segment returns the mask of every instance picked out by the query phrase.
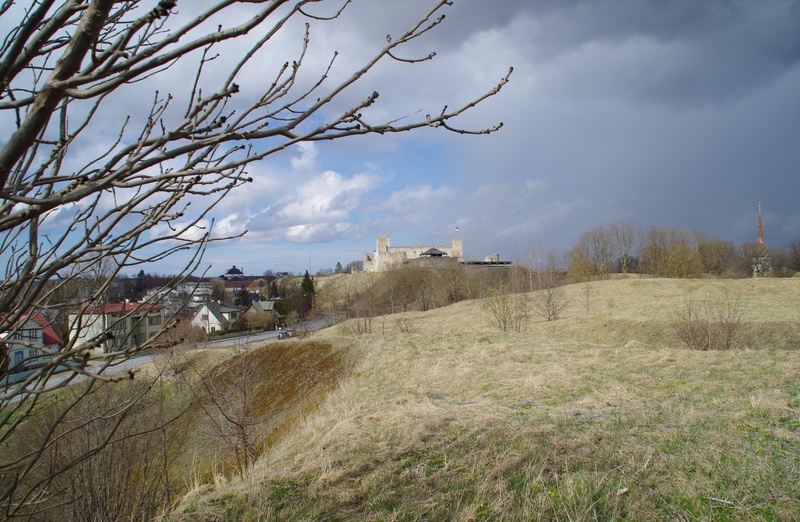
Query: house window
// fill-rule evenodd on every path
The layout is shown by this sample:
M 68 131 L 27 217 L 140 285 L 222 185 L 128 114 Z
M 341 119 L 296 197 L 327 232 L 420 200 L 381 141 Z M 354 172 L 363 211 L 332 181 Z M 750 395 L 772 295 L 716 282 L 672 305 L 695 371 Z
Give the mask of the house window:
M 37 353 L 37 350 L 33 349 L 28 349 L 28 356 L 29 358 L 33 358 L 36 357 Z
M 207 314 L 202 314 L 201 319 L 201 320 L 206 321 L 210 320 L 209 319 L 209 314 L 205 313 Z
M 19 330 L 15 336 L 18 340 L 26 340 L 30 341 L 35 340 L 39 338 L 39 330 Z
M 152 326 L 161 324 L 161 316 L 159 315 L 157 316 L 152 316 L 148 317 L 148 325 Z

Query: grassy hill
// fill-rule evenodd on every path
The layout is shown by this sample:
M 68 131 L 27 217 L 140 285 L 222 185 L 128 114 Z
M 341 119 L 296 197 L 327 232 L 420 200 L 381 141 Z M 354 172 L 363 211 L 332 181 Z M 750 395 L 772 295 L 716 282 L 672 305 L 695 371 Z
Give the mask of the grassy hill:
M 565 286 L 570 305 L 558 322 L 529 317 L 522 332 L 499 331 L 483 301 L 466 301 L 444 308 L 375 318 L 370 335 L 355 336 L 347 323 L 316 333 L 312 341 L 325 348 L 319 355 L 335 362 L 313 382 L 319 401 L 303 402 L 302 414 L 270 441 L 248 475 L 241 479 L 207 478 L 188 494 L 168 518 L 179 520 L 793 520 L 800 516 L 800 279 L 716 280 L 672 280 L 631 278 Z M 687 311 L 687 303 L 715 310 L 736 308 L 740 326 L 734 349 L 722 351 L 687 350 L 671 327 Z M 315 367 L 304 340 L 267 348 L 301 351 L 307 368 Z M 280 393 L 292 395 L 291 382 L 283 381 Z M 280 364 L 293 365 L 291 356 Z

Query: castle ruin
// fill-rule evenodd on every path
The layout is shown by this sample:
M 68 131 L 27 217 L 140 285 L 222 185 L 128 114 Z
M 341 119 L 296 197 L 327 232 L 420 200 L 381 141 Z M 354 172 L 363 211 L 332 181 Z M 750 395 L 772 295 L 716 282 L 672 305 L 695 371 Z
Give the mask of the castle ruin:
M 463 244 L 460 238 L 453 238 L 450 246 L 406 246 L 394 247 L 390 246 L 389 235 L 383 235 L 378 238 L 375 252 L 364 254 L 363 267 L 364 272 L 379 272 L 397 268 L 410 262 L 423 262 L 427 260 L 434 261 L 441 258 L 453 259 L 460 263 L 463 262 Z

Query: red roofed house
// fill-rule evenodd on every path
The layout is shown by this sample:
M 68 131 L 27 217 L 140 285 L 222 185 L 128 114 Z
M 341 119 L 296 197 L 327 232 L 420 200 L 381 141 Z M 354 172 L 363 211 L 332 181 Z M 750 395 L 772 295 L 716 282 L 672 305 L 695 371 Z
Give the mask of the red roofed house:
M 91 341 L 107 331 L 112 331 L 114 339 L 107 341 L 100 347 L 90 350 L 97 353 L 106 353 L 135 347 L 156 335 L 162 328 L 164 320 L 165 307 L 146 303 L 132 303 L 127 302 L 106 305 L 105 307 L 88 308 L 83 314 L 69 313 L 70 337 L 76 340 L 76 348 L 80 343 Z
M 41 366 L 51 357 L 47 352 L 58 351 L 61 347 L 61 341 L 51 326 L 47 318 L 38 313 L 34 313 L 25 318 L 20 320 L 12 329 L 5 333 L 0 345 L 5 351 L 8 357 L 8 369 L 11 373 Z

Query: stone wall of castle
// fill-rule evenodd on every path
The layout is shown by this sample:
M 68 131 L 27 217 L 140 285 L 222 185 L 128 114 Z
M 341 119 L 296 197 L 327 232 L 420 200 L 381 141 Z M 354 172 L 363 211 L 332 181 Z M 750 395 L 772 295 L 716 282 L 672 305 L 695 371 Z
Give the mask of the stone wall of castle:
M 448 259 L 453 259 L 463 263 L 463 244 L 460 238 L 452 239 L 450 246 L 436 246 L 426 245 L 391 247 L 389 235 L 383 235 L 378 238 L 375 251 L 371 253 L 364 253 L 363 268 L 365 272 L 378 272 L 400 267 L 414 260 L 422 258 L 422 254 L 431 249 L 437 249 L 445 253 Z

